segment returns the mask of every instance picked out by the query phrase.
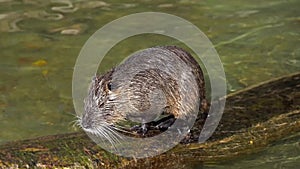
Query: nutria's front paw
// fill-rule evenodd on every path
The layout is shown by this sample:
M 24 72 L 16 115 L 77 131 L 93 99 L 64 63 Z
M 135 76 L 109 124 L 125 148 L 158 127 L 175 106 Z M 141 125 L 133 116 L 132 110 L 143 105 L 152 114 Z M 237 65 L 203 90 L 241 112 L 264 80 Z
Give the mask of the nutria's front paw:
M 136 125 L 130 128 L 130 131 L 135 132 L 139 134 L 144 135 L 148 132 L 148 125 L 144 124 L 140 125 Z

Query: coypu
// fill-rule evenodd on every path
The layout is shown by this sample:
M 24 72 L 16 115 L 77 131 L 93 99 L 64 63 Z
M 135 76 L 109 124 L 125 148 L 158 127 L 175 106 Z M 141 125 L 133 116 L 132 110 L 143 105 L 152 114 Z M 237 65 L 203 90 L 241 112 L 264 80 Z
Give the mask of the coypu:
M 205 114 L 206 101 L 205 96 L 205 86 L 203 73 L 199 65 L 192 55 L 180 48 L 175 46 L 162 46 L 149 48 L 135 53 L 118 66 L 113 68 L 101 76 L 95 76 L 92 81 L 88 94 L 84 101 L 84 111 L 81 117 L 79 117 L 79 123 L 83 130 L 91 134 L 111 139 L 110 135 L 117 135 L 116 131 L 131 131 L 144 136 L 150 129 L 158 129 L 163 132 L 174 123 L 176 119 L 186 120 L 193 116 L 197 116 L 199 111 L 201 115 Z M 133 121 L 141 124 L 132 127 L 128 130 L 118 124 L 123 121 Z

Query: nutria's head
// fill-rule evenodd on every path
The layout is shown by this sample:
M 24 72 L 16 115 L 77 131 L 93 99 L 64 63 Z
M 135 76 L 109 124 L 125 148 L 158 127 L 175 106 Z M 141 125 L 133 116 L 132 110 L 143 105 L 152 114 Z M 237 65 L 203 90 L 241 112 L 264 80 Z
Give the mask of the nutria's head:
M 123 114 L 117 111 L 115 106 L 116 102 L 118 89 L 112 87 L 111 78 L 113 71 L 112 70 L 101 76 L 96 76 L 94 77 L 90 86 L 88 95 L 84 101 L 84 111 L 82 115 L 79 119 L 80 126 L 87 132 L 100 136 L 106 135 L 113 130 L 117 129 L 115 125 L 120 121 L 125 120 Z

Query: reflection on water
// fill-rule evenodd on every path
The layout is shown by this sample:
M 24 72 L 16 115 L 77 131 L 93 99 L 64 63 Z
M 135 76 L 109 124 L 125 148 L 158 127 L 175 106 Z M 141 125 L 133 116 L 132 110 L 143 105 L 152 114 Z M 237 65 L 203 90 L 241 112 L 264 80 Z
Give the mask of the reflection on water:
M 1 59 L 0 66 L 0 129 L 0 143 L 12 140 L 24 139 L 44 135 L 74 131 L 75 129 L 70 122 L 74 119 L 74 112 L 71 95 L 71 82 L 73 67 L 77 56 L 85 41 L 98 29 L 105 24 L 119 17 L 136 12 L 155 11 L 170 13 L 187 19 L 196 25 L 211 39 L 219 53 L 225 68 L 228 84 L 228 91 L 232 92 L 268 79 L 300 70 L 300 42 L 300 13 L 298 8 L 300 4 L 298 0 L 283 1 L 279 0 L 269 1 L 235 1 L 225 2 L 220 0 L 212 1 L 180 0 L 176 2 L 169 0 L 150 1 L 144 0 L 127 3 L 115 0 L 108 2 L 101 1 L 65 0 L 53 0 L 49 1 L 37 0 L 0 0 L 0 55 Z M 109 53 L 100 66 L 100 73 L 115 65 L 129 54 L 139 49 L 162 44 L 172 45 L 179 43 L 169 38 L 148 35 L 138 37 L 122 42 Z M 280 151 L 273 151 L 271 147 L 266 153 L 280 153 Z M 290 146 L 283 146 L 281 151 L 290 150 Z M 248 163 L 240 162 L 244 167 L 249 165 Z M 274 161 L 283 161 L 275 159 Z

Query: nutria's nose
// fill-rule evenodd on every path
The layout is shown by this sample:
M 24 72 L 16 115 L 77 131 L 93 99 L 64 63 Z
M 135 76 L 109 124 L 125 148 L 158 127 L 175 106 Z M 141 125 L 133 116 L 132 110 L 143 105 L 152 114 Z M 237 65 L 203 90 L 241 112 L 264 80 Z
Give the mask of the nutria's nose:
M 82 121 L 81 125 L 83 129 L 87 129 L 91 128 L 91 125 L 83 121 Z
M 81 121 L 81 125 L 83 129 L 89 129 L 93 126 L 91 126 L 91 121 L 87 116 L 83 116 Z

